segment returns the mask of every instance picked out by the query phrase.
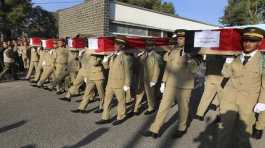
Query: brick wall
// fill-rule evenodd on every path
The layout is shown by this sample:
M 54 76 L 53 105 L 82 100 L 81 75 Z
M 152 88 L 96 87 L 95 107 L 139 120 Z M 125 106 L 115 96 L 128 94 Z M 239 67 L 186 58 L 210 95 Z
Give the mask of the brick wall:
M 59 27 L 59 36 L 62 37 L 70 36 L 74 36 L 79 33 L 82 34 L 90 34 L 98 36 L 100 35 L 104 35 L 108 34 L 109 30 L 109 0 L 87 0 L 85 3 L 78 5 L 62 10 L 58 11 L 59 17 L 59 23 L 58 21 Z

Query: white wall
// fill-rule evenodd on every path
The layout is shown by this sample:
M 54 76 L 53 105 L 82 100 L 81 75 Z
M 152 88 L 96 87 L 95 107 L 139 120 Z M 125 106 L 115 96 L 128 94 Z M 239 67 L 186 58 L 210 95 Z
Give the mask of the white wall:
M 171 16 L 164 15 L 162 14 L 144 10 L 127 6 L 117 3 L 111 3 L 110 6 L 110 18 L 115 21 L 125 22 L 130 23 L 148 26 L 157 28 L 163 30 L 168 30 L 173 31 L 177 29 L 198 30 L 216 29 L 217 27 L 212 26 L 210 25 L 199 23 L 184 19 Z

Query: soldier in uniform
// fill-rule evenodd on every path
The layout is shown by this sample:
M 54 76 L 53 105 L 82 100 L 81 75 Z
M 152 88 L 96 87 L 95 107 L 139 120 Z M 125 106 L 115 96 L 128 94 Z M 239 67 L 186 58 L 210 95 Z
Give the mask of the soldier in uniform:
M 221 88 L 220 89 L 223 78 L 221 73 L 225 60 L 226 59 L 221 56 L 213 55 L 208 55 L 206 58 L 206 78 L 204 92 L 199 104 L 196 115 L 197 115 L 197 119 L 202 120 L 204 119 L 204 116 L 211 103 L 214 103 L 214 99 L 219 99 L 217 95 Z M 217 105 L 219 106 L 218 100 L 217 100 L 215 105 Z
M 252 134 L 253 126 L 255 122 L 255 115 L 254 111 L 257 112 L 264 111 L 263 105 L 265 105 L 265 93 L 264 86 L 265 82 L 264 77 L 262 77 L 263 70 L 262 65 L 263 62 L 261 53 L 257 50 L 260 45 L 262 40 L 264 36 L 264 31 L 258 28 L 253 27 L 249 27 L 244 29 L 242 33 L 242 41 L 243 49 L 242 53 L 238 57 L 233 60 L 227 60 L 225 65 L 224 65 L 222 73 L 225 78 L 229 79 L 224 88 L 222 92 L 222 97 L 220 101 L 221 124 L 219 126 L 219 130 L 217 144 L 217 148 L 231 147 L 231 145 L 242 148 L 246 147 L 250 147 L 249 143 L 248 143 L 250 135 Z M 231 137 L 234 133 L 236 136 L 235 138 Z
M 60 98 L 60 100 L 71 102 L 71 97 L 80 94 L 79 90 L 81 86 L 85 81 L 84 81 L 88 74 L 89 74 L 90 66 L 91 66 L 89 62 L 91 57 L 91 52 L 88 50 L 81 50 L 79 56 L 80 56 L 81 68 L 80 68 L 76 77 L 74 81 L 73 80 L 73 84 L 66 93 L 64 98 Z M 96 94 L 94 93 L 93 93 L 89 92 L 94 95 Z
M 24 69 L 28 69 L 29 67 L 30 62 L 28 54 L 29 55 L 28 53 L 29 51 L 28 52 L 29 46 L 28 48 L 27 42 L 22 42 L 22 45 L 18 47 L 18 52 L 22 59 Z
M 73 49 L 68 49 L 70 50 L 68 60 L 68 68 L 69 74 L 68 78 L 67 89 L 68 90 L 73 83 L 77 76 L 78 72 L 80 68 L 79 55 L 79 50 Z
M 97 113 L 101 113 L 103 110 L 103 105 L 104 101 L 103 100 L 105 96 L 104 87 L 104 78 L 105 80 L 104 73 L 104 69 L 103 67 L 101 58 L 99 56 L 92 53 L 91 53 L 90 57 L 89 57 L 87 62 L 88 64 L 88 70 L 84 79 L 85 79 L 86 87 L 85 92 L 79 107 L 77 110 L 72 110 L 72 112 L 77 113 L 84 113 L 87 106 L 90 102 L 93 102 L 95 94 L 95 90 L 96 88 L 100 98 L 100 103 L 98 109 L 94 112 Z M 89 49 L 87 49 L 87 52 L 89 52 Z
M 49 90 L 53 90 L 53 88 L 57 86 L 56 94 L 60 95 L 60 94 L 64 93 L 64 89 L 62 87 L 65 77 L 69 74 L 68 71 L 68 61 L 69 51 L 66 47 L 65 49 L 65 43 L 64 39 L 59 39 L 57 42 L 58 47 L 55 51 L 55 68 L 54 75 L 55 77 L 53 81 L 49 87 Z
M 31 47 L 30 51 L 31 57 L 30 55 L 31 60 L 30 61 L 30 65 L 26 78 L 27 79 L 29 80 L 31 76 L 32 75 L 34 70 L 36 71 L 39 61 L 39 58 L 38 47 L 33 47 L 35 46 Z
M 43 65 L 44 55 L 47 50 L 43 50 L 45 49 L 42 47 L 40 48 L 38 48 L 39 60 L 39 61 L 36 72 L 34 76 L 34 79 L 31 81 L 29 82 L 33 83 L 37 83 L 38 82 L 43 71 Z
M 111 107 L 111 103 L 114 95 L 115 95 L 118 101 L 117 112 L 117 119 L 113 123 L 114 126 L 118 125 L 122 123 L 126 120 L 126 92 L 130 90 L 131 78 L 130 68 L 131 66 L 130 59 L 129 61 L 128 56 L 125 55 L 125 50 L 127 49 L 126 44 L 127 44 L 124 38 L 122 37 L 116 37 L 115 42 L 115 47 L 117 51 L 114 55 L 105 57 L 103 60 L 103 63 L 105 68 L 109 68 L 109 75 L 106 90 L 103 109 L 102 118 L 101 120 L 96 122 L 96 124 L 106 124 L 111 122 L 110 115 Z
M 52 77 L 55 70 L 55 62 L 56 58 L 55 51 L 58 47 L 56 42 L 54 42 L 54 48 L 56 49 L 45 49 L 45 53 L 43 53 L 43 62 L 42 60 L 43 71 L 38 82 L 37 81 L 37 85 L 32 85 L 38 87 L 40 87 L 38 88 L 43 87 L 44 83 L 51 77 Z
M 179 118 L 178 129 L 173 137 L 179 137 L 186 133 L 188 121 L 189 113 L 189 100 L 191 96 L 191 93 L 194 87 L 194 75 L 198 67 L 198 63 L 187 54 L 184 52 L 185 38 L 185 30 L 176 30 L 177 39 L 176 37 L 177 43 L 177 47 L 173 47 L 167 57 L 167 62 L 165 71 L 160 89 L 163 95 L 159 108 L 158 112 L 155 119 L 150 128 L 144 135 L 144 136 L 156 138 L 160 136 L 159 132 L 162 126 L 166 120 L 166 118 L 171 107 L 174 102 L 175 98 L 177 99 L 178 105 Z
M 147 112 L 145 112 L 146 115 L 151 114 L 155 112 L 155 108 L 154 103 L 156 97 L 155 94 L 155 89 L 158 82 L 161 70 L 160 68 L 161 60 L 162 60 L 159 54 L 157 54 L 154 50 L 154 45 L 155 45 L 154 41 L 147 39 L 146 42 L 147 49 L 143 50 L 139 55 L 138 54 L 141 65 L 139 73 L 138 88 L 136 97 L 136 101 L 134 109 L 134 114 L 139 116 L 140 112 L 141 102 L 143 98 L 144 94 L 146 94 L 148 106 Z

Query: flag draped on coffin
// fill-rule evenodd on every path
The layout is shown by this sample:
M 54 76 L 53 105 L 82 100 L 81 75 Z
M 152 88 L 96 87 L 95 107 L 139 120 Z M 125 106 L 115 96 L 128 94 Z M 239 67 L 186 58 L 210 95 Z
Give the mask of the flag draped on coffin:
M 36 37 L 32 37 L 31 39 L 30 37 L 30 46 L 41 46 L 41 42 L 42 43 L 40 38 Z
M 54 46 L 54 41 L 56 40 L 53 39 L 49 39 L 45 40 L 41 40 L 42 42 L 42 47 L 46 49 L 53 49 L 54 48 L 53 44 Z

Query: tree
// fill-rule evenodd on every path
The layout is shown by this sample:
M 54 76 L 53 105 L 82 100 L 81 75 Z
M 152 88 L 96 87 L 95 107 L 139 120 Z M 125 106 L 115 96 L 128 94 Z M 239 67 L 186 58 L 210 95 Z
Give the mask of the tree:
M 130 4 L 139 6 L 145 8 L 155 10 L 161 12 L 172 14 L 175 14 L 175 10 L 174 5 L 172 2 L 163 2 L 160 0 L 117 0 L 119 1 Z
M 229 0 L 224 12 L 224 16 L 220 18 L 220 22 L 226 26 L 241 25 L 252 24 L 263 23 L 265 19 L 265 0 Z
M 8 38 L 14 38 L 21 35 L 22 33 L 26 33 L 30 35 L 30 36 L 34 35 L 42 37 L 53 37 L 57 35 L 57 23 L 56 18 L 54 14 L 45 10 L 38 6 L 37 7 L 33 7 L 31 0 L 0 0 L 0 32 L 4 33 Z

